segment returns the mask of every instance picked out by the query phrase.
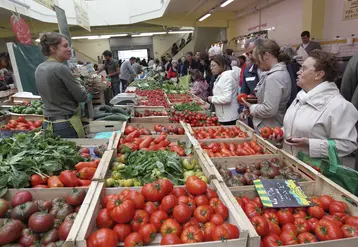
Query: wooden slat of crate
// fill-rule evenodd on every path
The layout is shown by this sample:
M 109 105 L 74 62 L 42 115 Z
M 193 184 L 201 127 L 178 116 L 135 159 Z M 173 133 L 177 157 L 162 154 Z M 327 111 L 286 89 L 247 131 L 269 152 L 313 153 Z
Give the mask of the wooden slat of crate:
M 43 115 L 31 114 L 18 114 L 11 112 L 9 112 L 9 114 L 11 117 L 15 117 L 12 119 L 17 119 L 19 117 L 24 117 L 25 119 L 36 120 L 43 120 L 44 116 L 43 118 Z
M 122 191 L 128 188 L 105 188 L 104 184 L 100 183 L 98 187 L 86 217 L 77 236 L 76 242 L 76 246 L 81 247 L 87 247 L 86 240 L 92 232 L 96 230 L 96 217 L 101 207 L 101 200 L 105 195 L 110 194 L 118 194 Z M 229 200 L 226 194 L 222 189 L 219 183 L 215 180 L 213 180 L 210 187 L 216 191 L 221 201 L 228 207 L 229 211 L 229 222 L 233 224 L 237 225 L 240 230 L 240 239 L 229 240 L 224 242 L 220 241 L 207 242 L 191 244 L 189 245 L 193 247 L 198 246 L 217 246 L 240 247 L 246 247 L 248 235 L 248 233 L 246 230 L 246 226 L 241 223 L 242 221 L 240 216 L 236 212 Z M 153 242 L 150 246 L 159 246 L 160 240 L 160 236 L 158 233 Z M 141 187 L 133 188 L 132 189 L 140 192 Z M 124 245 L 121 242 L 120 245 Z
M 100 162 L 95 173 L 93 178 L 92 181 L 103 181 L 104 178 L 105 180 L 106 174 L 110 168 L 110 164 L 112 160 L 115 156 L 116 155 L 116 151 L 114 150 L 107 150 L 102 157 Z
M 68 142 L 69 141 L 75 142 L 78 146 L 85 147 L 89 147 L 98 146 L 104 144 L 108 144 L 109 139 L 99 139 L 81 138 L 67 138 Z
M 107 150 L 113 150 L 113 146 L 116 139 L 117 133 L 115 132 L 113 132 L 108 142 L 108 145 Z
M 86 126 L 85 127 L 86 132 L 89 133 L 96 133 L 101 132 L 116 131 L 121 130 L 123 125 L 126 122 L 124 121 L 90 121 L 88 125 Z

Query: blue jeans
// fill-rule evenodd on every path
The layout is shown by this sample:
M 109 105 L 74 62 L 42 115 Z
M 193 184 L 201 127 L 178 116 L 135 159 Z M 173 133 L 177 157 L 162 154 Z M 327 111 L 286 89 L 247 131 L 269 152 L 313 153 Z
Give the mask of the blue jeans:
M 52 125 L 53 129 L 53 133 L 61 137 L 62 138 L 78 138 L 77 132 L 75 130 L 69 121 L 63 121 L 65 122 L 53 123 Z M 48 125 L 48 122 L 44 122 L 42 126 L 43 129 L 46 129 Z
M 115 81 L 117 82 L 111 82 L 111 84 L 113 96 L 114 97 L 120 93 L 120 81 Z

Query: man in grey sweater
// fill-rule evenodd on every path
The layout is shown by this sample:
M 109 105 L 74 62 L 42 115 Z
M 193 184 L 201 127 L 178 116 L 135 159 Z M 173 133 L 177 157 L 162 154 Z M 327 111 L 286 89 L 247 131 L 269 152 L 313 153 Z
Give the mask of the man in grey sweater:
M 130 60 L 126 61 L 121 65 L 120 70 L 120 77 L 119 77 L 122 84 L 122 92 L 125 92 L 126 88 L 127 88 L 128 84 L 134 80 L 136 76 L 136 72 L 134 70 L 133 66 L 132 66 L 136 59 L 134 58 L 136 57 L 131 57 Z
M 296 48 L 296 51 L 298 51 L 300 47 L 304 48 L 308 55 L 309 55 L 312 50 L 317 49 L 321 50 L 321 47 L 319 43 L 310 40 L 310 32 L 308 31 L 303 31 L 301 34 L 301 36 L 302 44 Z

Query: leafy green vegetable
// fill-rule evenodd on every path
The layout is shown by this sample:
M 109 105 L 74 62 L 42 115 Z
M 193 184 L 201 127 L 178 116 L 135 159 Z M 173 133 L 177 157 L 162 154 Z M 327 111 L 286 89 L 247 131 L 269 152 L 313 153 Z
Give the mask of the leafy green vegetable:
M 184 110 L 191 111 L 202 111 L 203 109 L 201 108 L 199 104 L 192 102 L 194 103 L 185 102 L 187 103 L 183 103 L 174 105 L 174 109 L 177 111 L 186 111 Z
M 56 137 L 52 134 L 47 132 L 40 132 L 38 133 L 19 134 L 11 138 L 1 139 L 0 144 L 0 197 L 4 195 L 7 192 L 7 188 L 22 188 L 30 186 L 30 176 L 36 173 L 42 175 L 58 175 L 62 170 L 71 169 L 79 162 L 85 159 L 79 155 L 79 149 L 74 142 L 69 141 Z

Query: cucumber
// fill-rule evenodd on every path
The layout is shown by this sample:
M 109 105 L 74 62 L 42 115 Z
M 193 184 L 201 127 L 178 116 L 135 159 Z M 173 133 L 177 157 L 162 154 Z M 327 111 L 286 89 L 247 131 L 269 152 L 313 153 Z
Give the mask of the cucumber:
M 122 108 L 117 107 L 119 108 L 114 108 L 112 109 L 112 113 L 116 113 L 114 114 L 118 113 L 128 116 L 129 116 L 129 115 L 128 111 Z
M 100 112 L 99 114 L 95 115 L 93 119 L 95 120 L 105 117 L 112 115 L 114 115 L 112 113 L 108 113 Z
M 112 112 L 112 107 L 107 105 L 103 105 L 105 106 L 101 106 L 99 109 L 100 111 L 104 111 L 108 113 Z
M 102 118 L 96 119 L 100 121 L 101 120 L 117 121 L 126 121 L 130 118 L 128 116 L 118 113 L 117 114 L 113 114 L 109 116 L 106 116 Z

